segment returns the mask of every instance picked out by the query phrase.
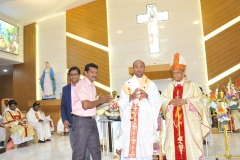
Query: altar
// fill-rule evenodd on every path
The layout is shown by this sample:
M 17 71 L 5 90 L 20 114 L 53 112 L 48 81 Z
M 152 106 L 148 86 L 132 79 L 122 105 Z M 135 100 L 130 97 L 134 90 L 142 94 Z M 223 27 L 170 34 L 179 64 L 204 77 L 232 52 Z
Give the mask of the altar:
M 60 111 L 61 104 L 61 100 L 59 99 L 55 99 L 51 100 L 39 100 L 40 104 L 40 107 L 41 105 L 43 112 L 44 110 L 45 116 L 51 115 L 50 116 L 50 117 L 53 121 L 54 125 L 54 130 L 55 128 L 54 132 L 56 132 L 57 128 L 57 123 L 58 121 L 61 117 L 61 109 Z M 33 104 L 36 101 L 28 101 L 28 107 L 31 108 Z

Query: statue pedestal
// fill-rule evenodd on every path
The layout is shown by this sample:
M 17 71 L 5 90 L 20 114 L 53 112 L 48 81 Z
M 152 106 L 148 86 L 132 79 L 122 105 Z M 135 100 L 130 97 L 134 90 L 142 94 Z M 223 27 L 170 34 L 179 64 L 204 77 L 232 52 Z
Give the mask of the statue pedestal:
M 52 100 L 39 100 L 40 104 L 40 106 L 41 106 L 44 113 L 45 113 L 45 117 L 46 116 L 50 115 L 50 117 L 53 121 L 54 125 L 54 132 L 58 131 L 57 130 L 57 123 L 58 121 L 61 117 L 61 110 L 60 112 L 61 100 L 59 99 L 54 99 Z M 33 104 L 36 101 L 28 101 L 28 107 L 31 108 Z
M 42 100 L 47 100 L 56 99 L 56 95 L 51 95 L 53 96 L 44 96 L 43 95 Z

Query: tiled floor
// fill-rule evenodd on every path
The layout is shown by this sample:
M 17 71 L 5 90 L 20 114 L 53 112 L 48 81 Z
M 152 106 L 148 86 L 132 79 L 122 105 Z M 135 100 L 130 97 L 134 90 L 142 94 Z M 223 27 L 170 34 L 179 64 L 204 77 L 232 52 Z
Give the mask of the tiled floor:
M 69 138 L 65 136 L 61 136 L 57 134 L 54 134 L 54 135 L 51 142 L 47 142 L 44 144 L 37 144 L 31 143 L 29 147 L 13 149 L 12 150 L 8 150 L 6 153 L 0 154 L 0 159 L 3 160 L 57 160 L 71 160 L 71 149 L 69 141 Z M 224 139 L 223 135 L 218 135 L 214 134 L 213 137 L 214 141 L 213 146 L 209 146 L 208 148 L 209 152 L 209 157 L 211 157 L 207 159 L 215 160 L 215 155 L 218 154 L 225 154 Z M 231 154 L 237 156 L 235 155 L 240 156 L 240 133 L 233 133 L 233 135 L 229 134 L 229 138 L 230 152 Z M 113 156 L 108 156 L 104 155 L 102 160 L 111 160 Z M 206 147 L 205 150 L 205 157 L 207 156 L 206 151 Z M 219 158 L 219 160 L 220 160 L 224 158 Z

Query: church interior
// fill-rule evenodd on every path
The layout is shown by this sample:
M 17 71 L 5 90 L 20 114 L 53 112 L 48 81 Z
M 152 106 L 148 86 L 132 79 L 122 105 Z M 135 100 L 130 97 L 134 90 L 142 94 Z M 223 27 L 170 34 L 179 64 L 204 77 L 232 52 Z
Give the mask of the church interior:
M 215 0 L 104 0 L 43 0 L 39 1 L 25 0 L 0 0 L 0 147 L 0 160 L 34 160 L 61 159 L 68 160 L 72 159 L 72 151 L 68 131 L 63 125 L 60 108 L 62 99 L 63 87 L 72 82 L 67 71 L 74 66 L 80 69 L 80 80 L 84 78 L 84 68 L 86 64 L 93 63 L 98 65 L 98 76 L 95 82 L 97 97 L 116 94 L 119 99 L 122 85 L 134 75 L 133 64 L 137 59 L 145 63 L 145 75 L 156 84 L 158 91 L 163 92 L 173 80 L 173 76 L 171 72 L 172 58 L 178 52 L 187 62 L 184 75 L 201 88 L 203 99 L 203 104 L 210 127 L 210 133 L 203 139 L 203 154 L 202 159 L 224 159 L 233 158 L 240 159 L 240 0 L 234 0 L 221 1 Z M 34 136 L 25 146 L 11 141 L 11 132 L 7 128 L 4 119 L 4 110 L 8 105 L 7 101 L 13 100 L 17 102 L 17 107 L 23 117 L 27 115 L 33 105 L 38 101 L 42 110 L 50 122 L 51 137 L 48 142 L 41 143 L 40 137 Z M 114 110 L 118 103 L 113 102 L 113 107 L 106 110 L 104 104 L 97 108 L 96 120 L 100 139 L 102 160 L 120 159 L 118 152 L 119 127 L 121 114 Z M 157 140 L 153 145 L 153 159 L 166 160 L 166 152 L 163 147 L 166 137 L 166 122 L 163 115 L 159 110 L 159 122 L 161 126 L 157 133 Z M 54 82 L 43 82 L 51 84 L 54 91 L 50 95 L 45 94 L 42 80 L 46 68 L 49 68 L 50 81 L 54 78 Z M 222 120 L 223 111 L 227 118 Z M 112 116 L 119 117 L 115 119 L 108 119 Z M 55 74 L 51 79 L 51 71 Z M 32 128 L 36 135 L 36 128 Z

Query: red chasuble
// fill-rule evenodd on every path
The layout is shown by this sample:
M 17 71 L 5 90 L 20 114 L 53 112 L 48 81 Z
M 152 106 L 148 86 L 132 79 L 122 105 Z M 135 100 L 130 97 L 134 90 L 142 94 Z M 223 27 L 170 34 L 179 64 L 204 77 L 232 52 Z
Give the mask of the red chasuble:
M 186 155 L 185 135 L 184 128 L 184 114 L 182 108 L 182 106 L 174 106 L 173 113 L 173 120 L 174 136 L 175 154 L 175 160 L 187 160 Z M 183 86 L 179 85 L 175 86 L 177 87 L 174 87 L 173 95 L 174 99 L 180 99 L 182 98 L 183 90 Z

